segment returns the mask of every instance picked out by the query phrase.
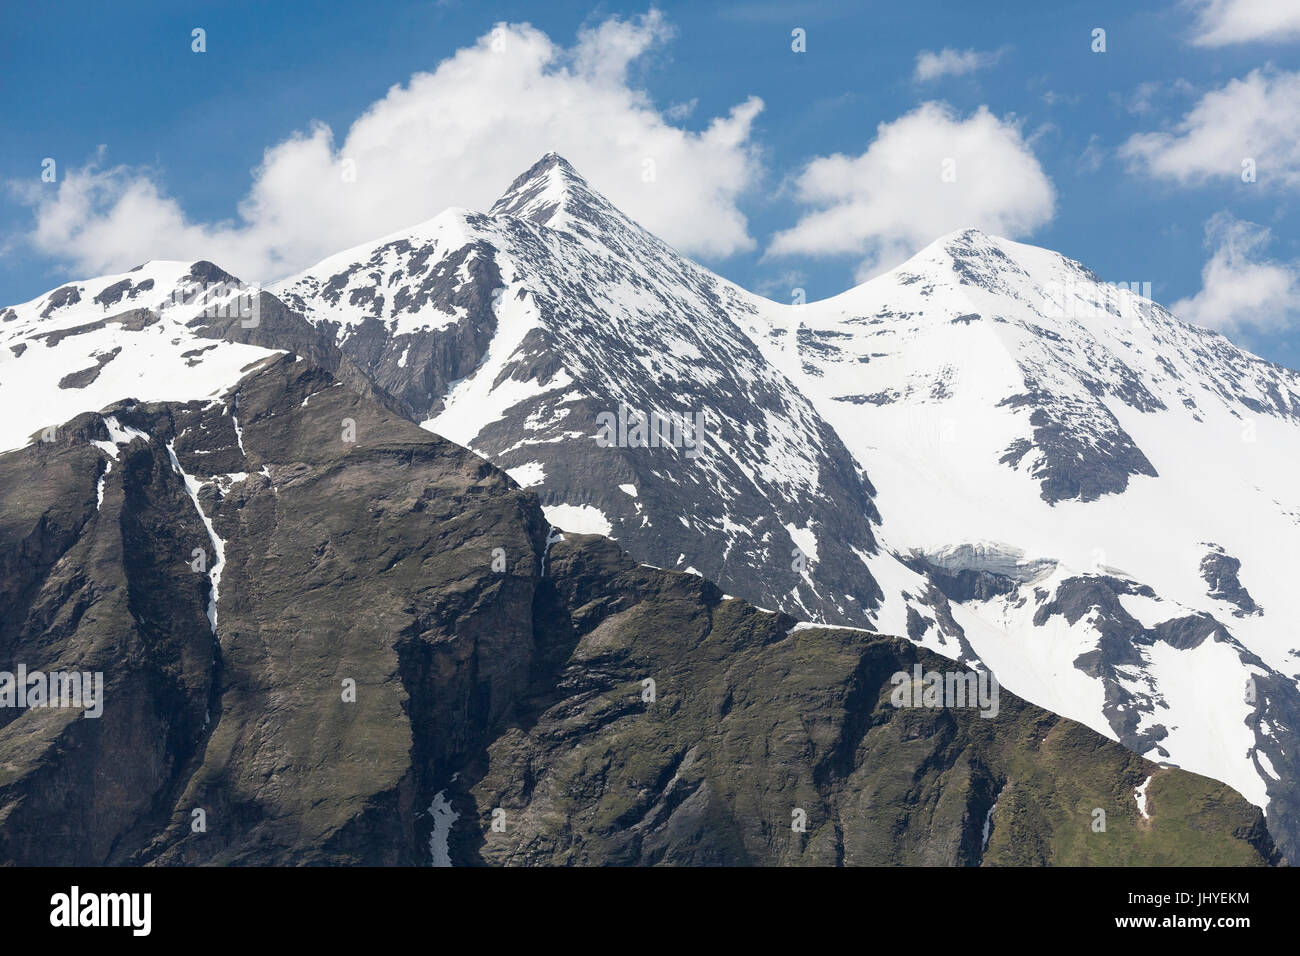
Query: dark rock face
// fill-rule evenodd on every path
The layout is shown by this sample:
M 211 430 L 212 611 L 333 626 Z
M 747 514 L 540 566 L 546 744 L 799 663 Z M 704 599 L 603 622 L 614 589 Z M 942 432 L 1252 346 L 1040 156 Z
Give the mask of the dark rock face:
M 364 285 L 348 292 L 346 302 L 366 317 L 343 335 L 337 347 L 378 386 L 394 398 L 405 416 L 419 423 L 439 411 L 450 384 L 469 375 L 481 363 L 496 330 L 495 297 L 503 285 L 492 247 L 484 242 L 473 243 L 448 254 L 436 256 L 437 246 L 430 242 L 417 247 L 407 240 L 398 240 L 375 248 L 366 262 L 359 262 L 325 279 L 319 287 L 320 301 L 334 307 L 342 300 L 348 285 L 356 276 L 386 277 L 384 262 L 400 260 L 404 266 L 394 273 L 395 291 L 386 284 Z M 417 313 L 427 306 L 464 317 L 444 327 L 395 332 L 388 323 L 400 315 Z M 301 313 L 310 288 L 281 292 L 284 301 Z M 316 327 L 329 342 L 341 338 L 338 323 L 323 321 Z
M 129 278 L 120 281 L 109 286 L 94 297 L 93 302 L 109 308 L 116 304 L 132 287 L 133 282 Z
M 1257 605 L 1246 588 L 1242 586 L 1238 576 L 1242 564 L 1238 559 L 1226 554 L 1221 547 L 1212 545 L 1200 564 L 1201 574 L 1209 588 L 1208 592 L 1209 596 L 1223 600 L 1235 606 L 1234 616 L 1240 617 L 1263 614 L 1263 610 Z
M 843 630 L 790 630 L 792 620 L 727 598 L 701 577 L 640 567 L 606 539 L 551 537 L 537 500 L 475 454 L 430 434 L 311 363 L 268 358 L 222 400 L 186 404 L 123 404 L 67 422 L 56 440 L 0 455 L 0 668 L 102 670 L 106 684 L 101 718 L 59 708 L 0 709 L 0 861 L 19 864 L 424 863 L 441 839 L 452 863 L 1268 863 L 1277 859 L 1258 812 L 1222 785 L 1179 771 L 1163 771 L 1078 726 L 1002 694 L 997 718 L 968 709 L 894 709 L 889 677 L 917 662 L 938 669 L 956 667 L 898 640 Z M 1131 791 L 1151 773 L 1152 822 L 1139 822 Z M 461 815 L 447 834 L 427 810 L 439 794 Z M 1081 806 L 1107 809 L 1108 833 L 1093 833 Z M 805 811 L 806 830 L 790 829 L 794 809 Z M 645 679 L 656 681 L 655 701 L 642 699 Z
M 128 278 L 108 286 L 95 296 L 92 301 L 106 308 L 116 305 L 124 298 L 135 299 L 140 295 L 153 289 L 155 283 L 152 278 L 136 283 Z
M 80 290 L 75 286 L 65 286 L 51 293 L 41 314 L 41 318 L 48 318 L 50 314 L 60 308 L 80 302 Z
M 920 556 L 914 555 L 903 559 L 903 563 L 919 573 L 926 574 L 947 600 L 959 602 L 988 600 L 996 596 L 1015 593 L 1021 584 L 1009 575 L 979 568 L 944 568 Z
M 1288 675 L 1270 671 L 1254 678 L 1244 691 L 1245 699 L 1254 706 L 1248 722 L 1256 734 L 1257 746 L 1253 757 L 1258 766 L 1262 755 L 1274 772 L 1264 775 L 1269 799 L 1267 811 L 1268 827 L 1278 845 L 1292 862 L 1300 857 L 1300 822 L 1300 791 L 1290 783 L 1300 769 L 1300 740 L 1289 728 L 1300 726 L 1300 691 L 1294 678 Z
M 4 669 L 101 671 L 105 678 L 105 712 L 98 720 L 69 709 L 0 709 L 0 822 L 0 856 L 8 863 L 74 864 L 112 862 L 124 830 L 139 821 L 159 822 L 159 802 L 173 789 L 199 744 L 204 716 L 212 700 L 215 648 L 205 615 L 206 594 L 200 578 L 188 569 L 189 542 L 203 538 L 203 528 L 161 449 L 139 442 L 125 448 L 114 465 L 102 508 L 96 508 L 96 483 L 105 473 L 106 456 L 86 441 L 108 437 L 98 416 L 84 415 L 68 424 L 63 442 L 36 445 L 0 457 L 0 660 Z
M 120 446 L 116 461 L 88 442 L 109 438 L 101 415 L 82 415 L 60 431 L 64 440 L 0 456 L 0 564 L 4 583 L 0 648 L 9 667 L 100 669 L 106 678 L 104 714 L 98 720 L 65 710 L 6 711 L 0 741 L 6 771 L 0 779 L 0 857 L 11 863 L 329 862 L 415 863 L 423 858 L 416 819 L 429 774 L 498 730 L 531 665 L 531 599 L 546 533 L 536 502 L 476 456 L 422 431 L 308 364 L 285 358 L 250 376 L 223 404 L 123 405 L 107 410 L 115 424 L 147 434 Z M 220 568 L 215 632 L 207 611 Z M 185 486 L 192 480 L 211 535 Z M 494 547 L 506 555 L 506 570 L 493 571 Z M 206 831 L 193 832 L 195 809 L 204 811 Z M 205 555 L 206 574 L 193 570 L 195 549 Z M 355 681 L 355 704 L 342 700 L 348 680 Z
M 789 629 L 791 620 L 758 611 L 698 578 L 636 567 L 603 539 L 574 538 L 551 547 L 547 587 L 569 611 L 573 631 L 561 637 L 567 658 L 557 672 L 534 684 L 520 721 L 453 785 L 454 805 L 478 824 L 452 830 L 453 853 L 490 863 L 653 864 L 1029 864 L 1166 859 L 1174 844 L 1192 846 L 1194 826 L 1161 847 L 1139 823 L 1131 790 L 1153 772 L 1152 766 L 1090 732 L 1002 693 L 999 714 L 988 720 L 972 709 L 895 708 L 892 676 L 917 664 L 941 671 L 957 666 L 900 640 L 844 630 Z M 1259 843 L 1237 859 L 1275 857 L 1257 810 L 1248 807 L 1232 827 Z M 1195 791 L 1193 816 L 1208 810 L 1225 787 L 1180 773 Z M 1092 834 L 1080 806 L 1107 808 L 1108 833 Z M 796 813 L 808 821 L 804 832 L 791 828 Z M 993 810 L 988 842 L 981 831 Z
M 237 285 L 240 281 L 211 262 L 203 259 L 192 264 L 187 277 L 194 282 L 205 286 L 222 285 Z
M 1120 668 L 1141 667 L 1145 663 L 1138 648 L 1158 640 L 1168 640 L 1183 648 L 1194 646 L 1211 633 L 1226 634 L 1216 622 L 1208 619 L 1209 631 L 1204 630 L 1200 618 L 1191 623 L 1168 621 L 1153 630 L 1145 627 L 1127 611 L 1119 599 L 1124 594 L 1155 597 L 1150 588 L 1108 575 L 1086 575 L 1067 579 L 1060 584 L 1051 599 L 1039 604 L 1033 622 L 1041 628 L 1053 615 L 1059 615 L 1072 625 L 1089 615 L 1099 636 L 1095 649 L 1080 655 L 1073 665 L 1090 676 L 1102 680 L 1105 690 L 1104 714 L 1122 743 L 1140 753 L 1155 747 L 1159 756 L 1168 757 L 1158 742 L 1168 736 L 1168 728 L 1158 722 L 1138 731 L 1143 716 L 1154 715 L 1158 701 L 1136 695 L 1127 685 Z
M 62 377 L 57 385 L 61 388 L 83 388 L 97 379 L 104 366 L 114 359 L 122 350 L 120 346 L 108 352 L 94 356 L 96 365 L 71 373 Z
M 174 820 L 156 851 L 161 862 L 262 861 L 268 845 L 279 859 L 411 863 L 421 860 L 417 818 L 434 777 L 451 761 L 498 729 L 530 666 L 532 590 L 545 530 L 535 504 L 474 455 L 434 438 L 339 387 L 323 374 L 304 371 L 290 380 L 287 392 L 275 377 L 257 377 L 238 393 L 239 422 L 249 471 L 261 471 L 213 503 L 212 521 L 227 545 L 219 634 L 223 649 L 223 712 L 211 734 L 204 761 L 182 800 L 192 806 L 215 807 L 219 825 L 202 835 L 190 833 L 188 819 Z M 274 754 L 282 754 L 269 777 L 258 780 L 258 768 Z M 356 681 L 356 704 L 341 700 L 343 681 Z M 491 569 L 495 547 L 505 554 L 506 571 Z M 341 439 L 346 419 L 355 423 L 356 443 Z M 215 409 L 205 430 L 215 434 L 221 418 Z M 268 621 L 266 607 L 282 609 Z
M 326 335 L 272 294 L 258 290 L 252 293 L 258 296 L 256 320 L 233 311 L 229 314 L 199 314 L 187 324 L 202 338 L 215 339 L 283 350 L 300 357 L 325 370 L 352 389 L 392 409 L 394 400 L 383 389 L 376 386 Z M 226 284 L 232 286 L 239 282 L 218 269 Z
M 139 331 L 158 322 L 158 317 L 155 312 L 145 309 L 132 309 L 109 317 L 69 328 L 57 330 L 32 336 L 33 341 L 41 341 L 48 347 L 54 347 L 64 339 L 105 328 L 108 324 L 116 324 L 126 331 Z
M 1156 470 L 1109 410 L 1099 401 L 1086 401 L 1032 391 L 999 403 L 1015 407 L 1031 407 L 1030 422 L 1034 435 L 1033 442 L 1022 438 L 1008 447 L 1000 462 L 1016 468 L 1030 454 L 1029 474 L 1040 481 L 1042 499 L 1052 504 L 1067 500 L 1092 501 L 1104 495 L 1124 492 L 1132 475 L 1158 476 Z

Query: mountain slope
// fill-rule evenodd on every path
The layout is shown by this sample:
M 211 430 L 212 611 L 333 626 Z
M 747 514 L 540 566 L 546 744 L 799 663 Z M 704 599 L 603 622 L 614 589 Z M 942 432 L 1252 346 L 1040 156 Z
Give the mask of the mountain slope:
M 974 708 L 897 708 L 891 700 L 898 673 L 950 671 L 953 663 L 900 640 L 844 629 L 800 628 L 721 595 L 709 583 L 634 567 L 604 539 L 565 540 L 548 557 L 556 585 L 569 606 L 580 605 L 574 644 L 556 682 L 562 695 L 547 684 L 525 702 L 530 718 L 498 739 L 451 790 L 479 826 L 466 827 L 460 847 L 488 863 L 654 864 L 907 865 L 1235 865 L 1261 862 L 1258 848 L 1222 839 L 1223 812 L 1229 808 L 1233 839 L 1270 847 L 1259 813 L 1218 782 L 1152 765 L 1082 727 L 1003 694 L 991 719 Z M 608 569 L 600 588 L 574 591 L 570 570 Z M 1104 830 L 1092 829 L 1097 810 L 1105 811 Z M 504 833 L 492 829 L 493 813 L 507 824 Z M 646 700 L 646 679 L 654 680 L 654 699 Z M 1150 798 L 1139 806 L 1137 787 Z
M 212 398 L 233 386 L 251 365 L 275 353 L 291 352 L 311 360 L 357 390 L 392 404 L 329 340 L 273 296 L 234 277 L 209 262 L 151 261 L 127 273 L 68 283 L 30 302 L 0 309 L 0 399 L 15 411 L 0 424 L 0 449 L 17 448 L 43 436 L 34 434 L 83 412 L 98 410 L 127 397 L 143 401 L 183 401 Z
M 560 539 L 545 523 L 538 500 L 479 457 L 418 427 L 309 362 L 272 354 L 216 399 L 179 403 L 124 402 L 61 424 L 54 439 L 0 454 L 0 651 L 5 661 L 104 673 L 101 716 L 41 706 L 0 712 L 0 862 L 22 864 L 621 862 L 1270 863 L 1278 859 L 1258 811 L 1220 784 L 1178 770 L 1161 771 L 1086 729 L 1003 695 L 994 720 L 960 709 L 896 710 L 879 689 L 892 671 L 947 664 L 900 641 L 854 631 L 794 628 L 792 619 L 754 609 L 696 576 L 640 567 L 605 539 Z M 806 835 L 788 832 L 793 800 L 811 822 Z M 658 679 L 657 703 L 644 705 L 642 676 Z M 546 804 L 562 792 L 572 825 Z M 1107 830 L 1094 833 L 1095 809 L 1107 812 Z M 479 801 L 487 830 L 480 831 L 470 801 Z M 1146 817 L 1134 791 L 1146 781 Z M 603 753 L 613 772 L 594 776 Z
M 748 328 L 815 404 L 878 483 L 882 539 L 942 585 L 971 651 L 1017 693 L 1114 736 L 1133 749 L 1228 781 L 1263 807 L 1293 848 L 1300 837 L 1294 786 L 1299 777 L 1300 646 L 1290 625 L 1300 610 L 1292 582 L 1300 565 L 1300 498 L 1293 472 L 1300 455 L 1300 375 L 1250 356 L 1217 334 L 1188 326 L 1148 299 L 1102 282 L 1084 267 L 1051 252 L 966 230 L 939 240 L 904 265 L 843 295 L 796 310 L 773 306 Z
M 758 603 L 837 623 L 872 622 L 883 596 L 865 562 L 875 558 L 873 489 L 838 437 L 730 318 L 733 306 L 745 294 L 695 265 L 625 218 L 581 179 L 563 159 L 551 153 L 519 178 L 486 216 L 453 209 L 410 231 L 336 256 L 273 288 L 282 299 L 335 337 L 340 348 L 428 428 L 479 451 L 539 494 L 553 522 L 570 530 L 611 534 L 640 561 L 699 572 Z M 616 422 L 602 444 L 601 420 Z M 662 428 L 650 427 L 653 414 L 664 416 Z
M 1013 691 L 1151 756 L 1227 781 L 1267 811 L 1281 843 L 1300 853 L 1300 651 L 1289 626 L 1300 610 L 1290 582 L 1300 565 L 1300 497 L 1292 477 L 1300 452 L 1300 377 L 1256 358 L 1055 253 L 965 230 L 943 238 L 898 269 L 827 301 L 788 307 L 754 296 L 691 263 L 633 224 L 552 153 L 519 178 L 486 216 L 453 210 L 413 230 L 332 258 L 275 289 L 429 428 L 473 447 L 539 493 L 551 521 L 570 530 L 606 533 L 646 563 L 703 572 L 732 593 L 807 620 L 853 624 L 904 636 L 952 658 L 985 663 Z M 706 452 L 601 447 L 600 416 L 621 408 L 706 414 Z

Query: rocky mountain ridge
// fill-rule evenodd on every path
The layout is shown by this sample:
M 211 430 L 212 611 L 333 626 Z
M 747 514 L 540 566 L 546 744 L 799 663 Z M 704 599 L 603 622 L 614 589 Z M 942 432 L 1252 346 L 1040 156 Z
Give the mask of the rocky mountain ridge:
M 1003 695 L 993 720 L 969 709 L 899 709 L 890 704 L 891 673 L 952 665 L 903 641 L 850 630 L 796 627 L 794 620 L 727 597 L 700 576 L 640 567 L 606 539 L 555 534 L 535 497 L 477 455 L 427 432 L 309 362 L 271 354 L 218 398 L 180 403 L 122 402 L 63 424 L 56 439 L 0 454 L 0 652 L 5 660 L 105 674 L 102 715 L 39 707 L 4 711 L 0 732 L 0 860 L 18 864 L 407 864 L 726 863 L 730 864 L 1271 863 L 1280 860 L 1258 811 L 1218 782 L 1150 764 L 1080 726 Z

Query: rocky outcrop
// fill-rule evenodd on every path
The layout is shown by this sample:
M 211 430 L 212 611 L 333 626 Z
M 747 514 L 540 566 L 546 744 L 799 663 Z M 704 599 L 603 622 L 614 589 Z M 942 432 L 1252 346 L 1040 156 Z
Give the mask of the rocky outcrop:
M 1262 611 L 1239 579 L 1241 561 L 1227 554 L 1220 546 L 1211 544 L 1201 562 L 1200 567 L 1201 576 L 1208 586 L 1208 595 L 1234 605 L 1233 616 L 1240 617 L 1262 615 Z

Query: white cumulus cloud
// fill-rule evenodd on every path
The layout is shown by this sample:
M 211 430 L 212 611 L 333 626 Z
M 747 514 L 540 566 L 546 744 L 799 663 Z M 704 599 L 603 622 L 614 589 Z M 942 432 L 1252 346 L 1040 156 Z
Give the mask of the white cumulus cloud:
M 1198 16 L 1192 40 L 1195 45 L 1213 47 L 1258 41 L 1283 42 L 1300 37 L 1300 5 L 1291 0 L 1186 0 L 1187 5 L 1197 10 Z
M 1242 330 L 1274 331 L 1291 327 L 1300 319 L 1300 263 L 1270 261 L 1264 252 L 1271 241 L 1271 232 L 1266 228 L 1221 211 L 1206 223 L 1206 244 L 1213 251 L 1202 271 L 1202 289 L 1193 296 L 1174 303 L 1170 310 L 1184 320 L 1200 326 L 1230 332 Z
M 1150 175 L 1172 179 L 1184 185 L 1196 185 L 1209 180 L 1241 178 L 1244 162 L 1253 159 L 1259 184 L 1275 183 L 1290 188 L 1300 188 L 1300 72 L 1280 72 L 1257 69 L 1240 79 L 1233 79 L 1221 88 L 1207 92 L 1171 130 L 1136 134 L 1123 143 L 1119 154 Z
M 994 65 L 1001 57 L 1001 51 L 982 52 L 974 49 L 958 50 L 950 48 L 944 48 L 938 52 L 923 50 L 917 56 L 915 65 L 914 78 L 917 82 L 928 82 L 946 75 L 960 76 Z
M 629 67 L 672 34 L 658 11 L 631 20 L 611 18 L 581 31 L 572 47 L 564 48 L 530 25 L 500 24 L 477 42 L 392 89 L 357 118 L 340 141 L 320 122 L 267 149 L 233 220 L 215 223 L 189 219 L 178 197 L 169 195 L 155 170 L 105 166 L 100 160 L 65 175 L 55 192 L 27 191 L 36 222 L 28 240 L 34 248 L 91 274 L 122 270 L 150 258 L 210 259 L 245 279 L 269 281 L 305 267 L 336 251 L 405 228 L 455 205 L 486 210 L 513 179 L 549 150 L 559 151 L 598 189 L 633 218 L 689 254 L 720 257 L 755 246 L 737 198 L 755 183 L 761 169 L 749 132 L 763 102 L 752 97 L 693 132 L 672 124 L 681 111 L 662 112 L 628 78 Z M 647 159 L 655 161 L 653 182 L 642 178 Z
M 996 117 L 984 106 L 964 119 L 946 104 L 930 102 L 889 123 L 880 123 L 875 139 L 861 156 L 834 155 L 815 158 L 804 167 L 794 183 L 798 199 L 812 208 L 791 228 L 775 235 L 767 251 L 768 256 L 801 254 L 810 256 L 853 255 L 862 257 L 859 279 L 893 266 L 938 237 L 961 228 L 973 227 L 1007 237 L 1024 237 L 1053 217 L 1056 191 L 1016 124 Z

